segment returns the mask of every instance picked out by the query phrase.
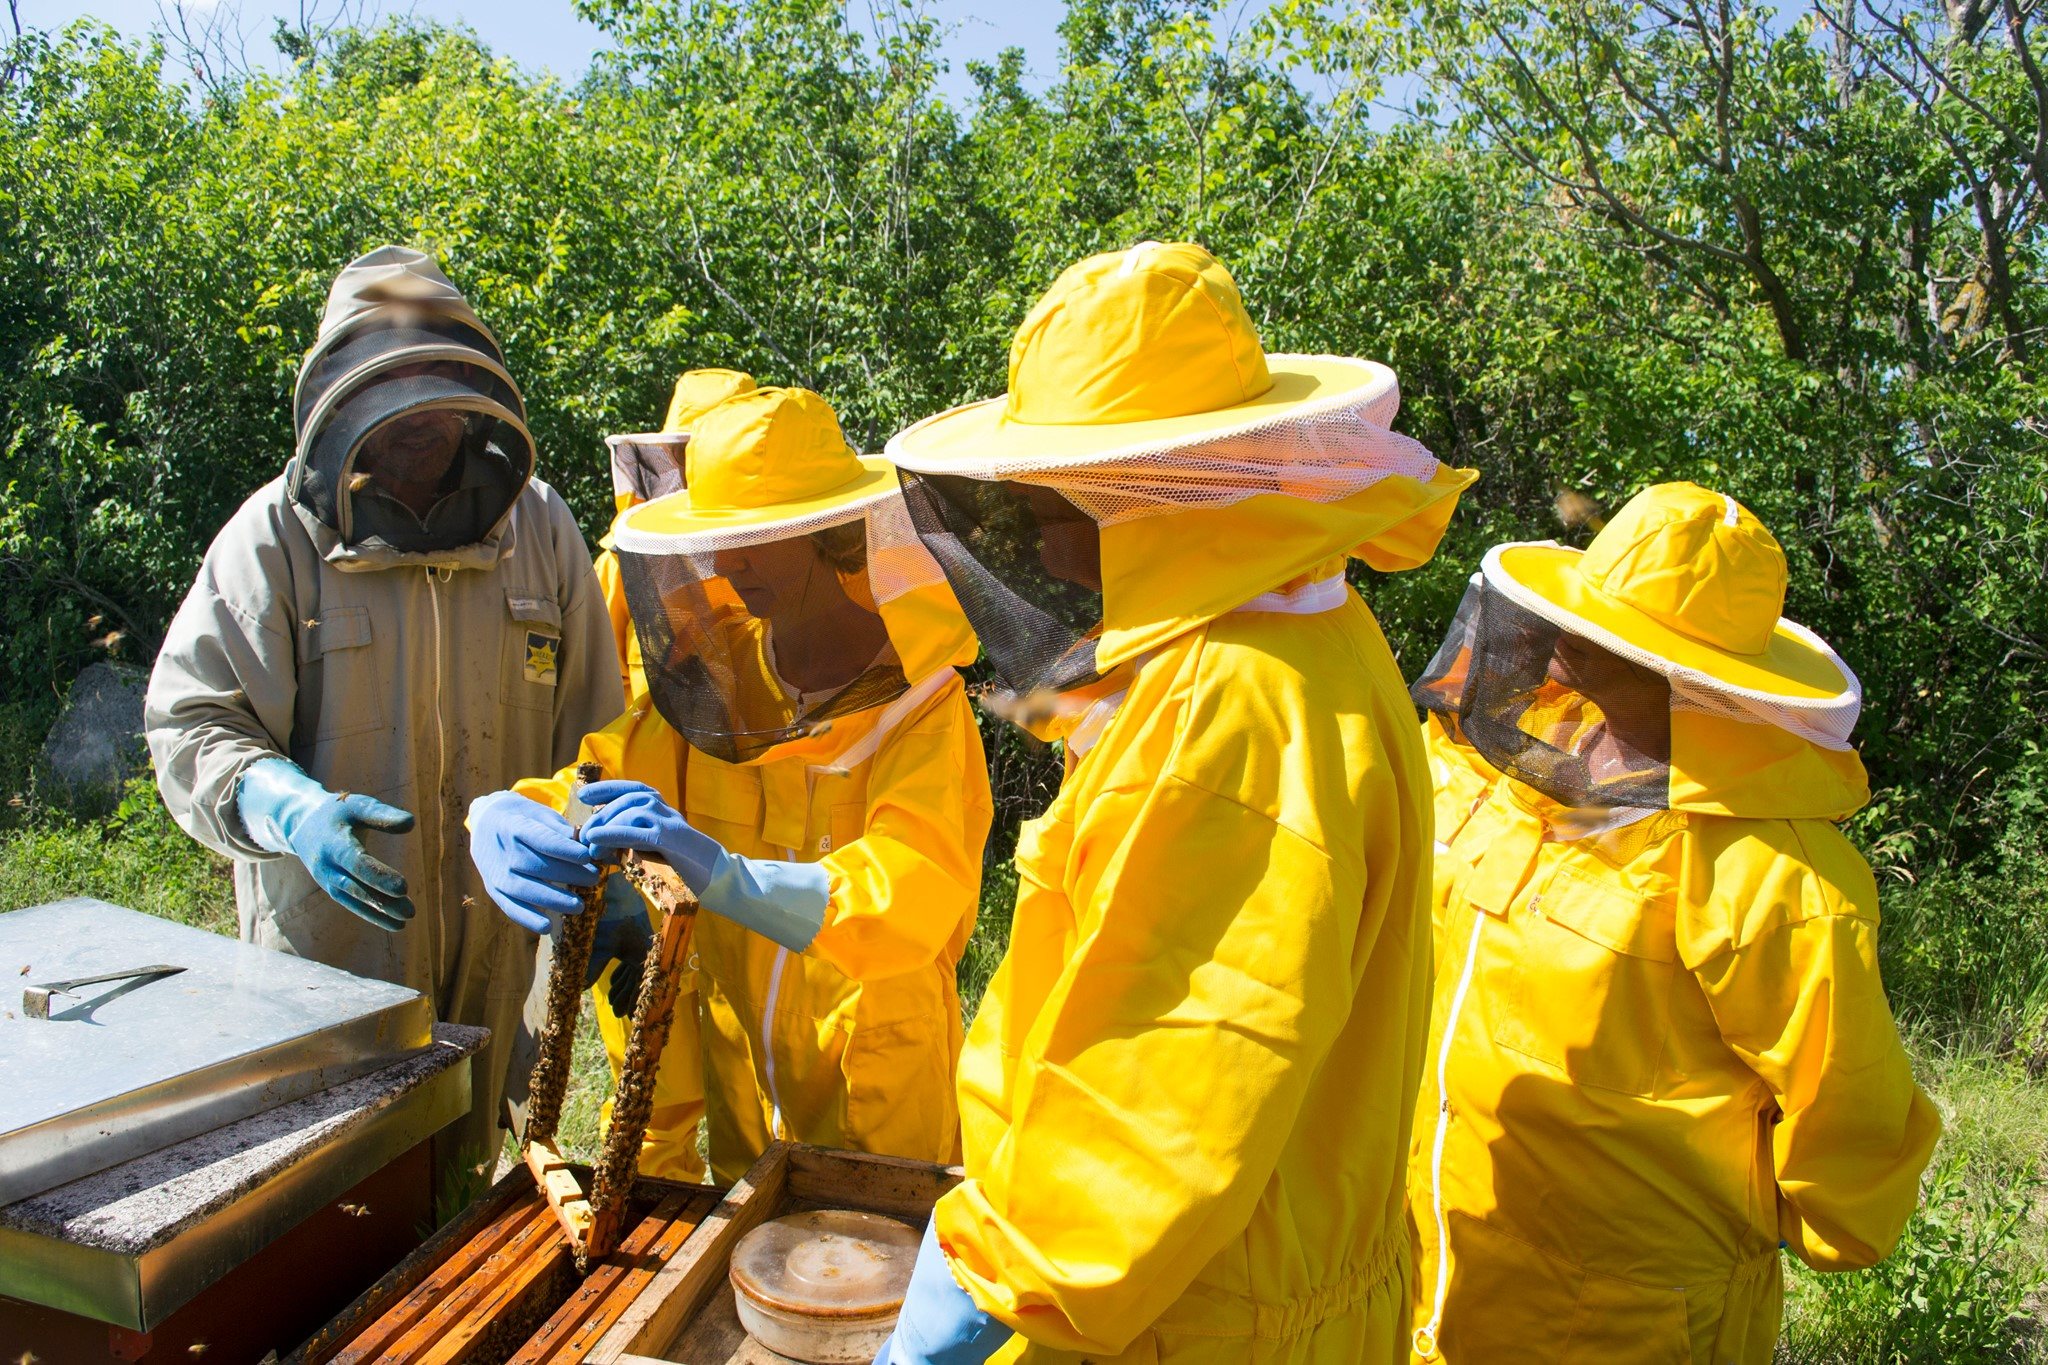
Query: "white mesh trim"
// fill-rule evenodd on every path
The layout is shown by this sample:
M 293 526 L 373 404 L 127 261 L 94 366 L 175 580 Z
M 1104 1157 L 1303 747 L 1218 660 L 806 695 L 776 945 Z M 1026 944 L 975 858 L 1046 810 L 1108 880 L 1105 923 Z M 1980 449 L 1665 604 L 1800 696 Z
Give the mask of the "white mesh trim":
M 1343 574 L 1339 573 L 1326 578 L 1313 581 L 1291 590 L 1275 590 L 1260 595 L 1233 609 L 1231 614 L 1248 613 L 1265 613 L 1303 615 L 1321 614 L 1342 606 L 1350 595 L 1349 586 Z
M 1190 508 L 1224 506 L 1263 494 L 1278 494 L 1315 502 L 1334 502 L 1364 491 L 1388 477 L 1403 475 L 1428 482 L 1441 466 L 1427 447 L 1389 427 L 1399 407 L 1399 385 L 1384 367 L 1360 361 L 1368 378 L 1356 388 L 1248 424 L 1207 435 L 1123 447 L 1087 456 L 1000 456 L 933 463 L 905 453 L 903 432 L 889 442 L 886 454 L 904 468 L 991 481 L 1018 481 L 1054 488 L 1102 525 Z M 945 419 L 946 413 L 910 429 Z
M 1483 561 L 1482 573 L 1489 584 L 1519 606 L 1576 635 L 1666 677 L 1671 685 L 1671 707 L 1775 726 L 1830 750 L 1845 751 L 1852 747 L 1851 736 L 1861 711 L 1861 682 L 1839 655 L 1813 631 L 1781 617 L 1780 626 L 1820 653 L 1841 672 L 1845 691 L 1831 698 L 1794 697 L 1741 687 L 1668 660 L 1566 611 L 1524 587 L 1500 569 L 1500 554 L 1517 544 L 1492 547 Z M 1529 542 L 1549 546 L 1556 542 Z

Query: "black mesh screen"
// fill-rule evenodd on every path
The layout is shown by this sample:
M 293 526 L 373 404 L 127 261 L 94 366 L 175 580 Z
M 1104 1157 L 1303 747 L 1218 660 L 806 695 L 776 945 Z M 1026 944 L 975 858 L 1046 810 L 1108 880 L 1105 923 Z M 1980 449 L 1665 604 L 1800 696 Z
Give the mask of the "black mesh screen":
M 907 691 L 907 681 L 865 584 L 865 531 L 859 522 L 755 546 L 702 554 L 647 554 L 622 549 L 617 553 L 629 609 L 639 637 L 650 695 L 659 713 L 698 750 L 728 762 L 747 762 L 788 741 L 817 733 L 836 718 L 885 704 Z
M 1480 582 L 1467 589 L 1446 639 L 1411 690 L 1417 705 L 1453 720 L 1457 732 L 1496 768 L 1567 806 L 1664 808 L 1669 800 L 1670 688 L 1664 676 L 1561 629 Z
M 526 482 L 526 468 L 506 453 L 507 449 L 523 449 L 525 433 L 484 415 L 467 418 L 462 450 L 444 480 L 441 493 L 423 518 L 382 490 L 373 480 L 345 496 L 350 500 L 350 544 L 382 543 L 405 553 L 427 553 L 473 544 L 484 539 L 497 525 Z
M 351 545 L 375 539 L 406 552 L 430 552 L 475 543 L 497 525 L 531 476 L 534 454 L 529 432 L 505 413 L 516 413 L 517 394 L 498 373 L 481 365 L 435 362 L 416 373 L 410 366 L 394 374 L 371 374 L 331 408 L 317 429 L 305 432 L 300 448 L 296 498 L 324 524 L 347 533 Z M 377 450 L 380 436 L 392 424 L 426 412 L 457 414 L 462 424 L 459 449 L 443 476 L 441 493 L 423 517 L 380 493 L 379 480 L 365 473 L 371 466 L 405 457 Z
M 295 392 L 295 431 L 303 433 L 306 421 L 333 382 L 377 357 L 456 346 L 477 353 L 502 370 L 503 358 L 494 341 L 486 333 L 461 321 L 424 310 L 390 309 L 357 325 L 309 356 Z M 515 390 L 506 405 L 523 417 L 523 404 Z
M 685 485 L 684 451 L 687 441 L 679 439 L 673 443 L 648 441 L 618 440 L 613 443 L 612 454 L 616 485 L 631 491 L 640 501 L 645 502 L 681 490 Z
M 902 471 L 905 502 L 919 537 L 940 565 L 982 645 L 989 667 L 1002 687 L 1017 694 L 1070 688 L 1096 679 L 1096 645 L 1103 619 L 1099 532 L 1096 522 L 1054 491 L 1041 486 Z

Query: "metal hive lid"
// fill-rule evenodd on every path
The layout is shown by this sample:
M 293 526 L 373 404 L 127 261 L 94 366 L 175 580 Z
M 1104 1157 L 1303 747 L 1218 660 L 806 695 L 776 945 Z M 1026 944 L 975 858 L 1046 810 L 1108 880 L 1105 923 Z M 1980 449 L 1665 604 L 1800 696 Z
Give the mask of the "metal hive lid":
M 382 1068 L 431 1044 L 431 1007 L 421 994 L 95 900 L 77 898 L 0 914 L 0 1205 Z M 29 986 L 161 964 L 180 967 L 178 974 L 106 983 L 52 999 L 48 1019 L 30 1018 L 22 997 Z

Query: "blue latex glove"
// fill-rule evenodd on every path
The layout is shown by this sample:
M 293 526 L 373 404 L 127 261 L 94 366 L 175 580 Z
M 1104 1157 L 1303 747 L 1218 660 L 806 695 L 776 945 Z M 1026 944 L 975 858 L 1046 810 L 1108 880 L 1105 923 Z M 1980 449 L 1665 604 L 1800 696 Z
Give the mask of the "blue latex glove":
M 586 974 L 585 989 L 595 986 L 608 964 L 617 963 L 605 992 L 613 1012 L 620 1020 L 632 1019 L 647 959 L 653 944 L 652 927 L 645 905 L 637 891 L 624 876 L 615 872 L 605 882 L 604 904 Z
M 1012 1328 L 980 1310 L 952 1276 L 937 1240 L 935 1219 L 928 1223 L 893 1333 L 877 1357 L 874 1365 L 981 1365 L 1013 1336 Z
M 552 809 L 512 791 L 500 791 L 479 798 L 469 807 L 470 854 L 492 899 L 510 919 L 534 934 L 548 933 L 559 916 L 578 913 L 582 902 L 571 888 L 595 887 L 601 874 L 591 853 L 565 818 Z
M 403 875 L 369 854 L 354 831 L 357 825 L 392 833 L 408 833 L 416 823 L 411 813 L 360 794 L 336 795 L 284 758 L 265 758 L 243 770 L 236 787 L 237 811 L 252 841 L 269 852 L 296 855 L 319 886 L 333 901 L 379 929 L 398 932 L 416 912 Z
M 657 854 L 669 862 L 697 895 L 704 909 L 740 924 L 794 951 L 803 951 L 818 934 L 829 902 L 829 873 L 820 865 L 749 858 L 729 853 L 714 839 L 696 830 L 651 787 L 637 782 L 609 780 L 587 785 L 580 793 L 585 803 L 601 809 L 581 828 L 582 840 L 598 853 L 628 849 Z

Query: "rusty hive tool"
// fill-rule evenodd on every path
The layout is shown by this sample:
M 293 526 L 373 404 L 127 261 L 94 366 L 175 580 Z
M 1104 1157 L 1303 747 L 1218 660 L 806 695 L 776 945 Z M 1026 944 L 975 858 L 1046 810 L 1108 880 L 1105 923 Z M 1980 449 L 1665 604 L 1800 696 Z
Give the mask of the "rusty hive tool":
M 116 971 L 62 981 L 33 984 L 23 988 L 23 1012 L 31 1019 L 48 1020 L 54 996 L 62 996 L 79 999 L 79 988 L 112 982 L 132 980 L 139 984 L 184 972 L 186 968 L 178 965 L 160 964 Z
M 668 1037 L 698 909 L 697 898 L 673 867 L 661 858 L 628 851 L 621 859 L 621 873 L 663 914 L 662 925 L 642 978 L 630 1026 L 611 1119 L 587 1195 L 558 1148 L 557 1128 L 569 1077 L 577 1019 L 603 898 L 603 883 L 582 893 L 583 909 L 564 923 L 553 960 L 546 996 L 546 1015 L 532 1077 L 523 1157 L 574 1250 L 579 1270 L 609 1254 L 617 1246 L 637 1168 L 639 1151 L 651 1113 L 656 1073 Z M 576 771 L 576 792 L 605 776 L 599 764 L 581 764 Z

